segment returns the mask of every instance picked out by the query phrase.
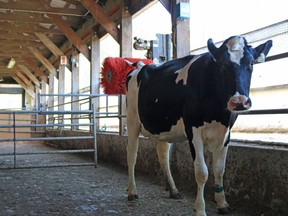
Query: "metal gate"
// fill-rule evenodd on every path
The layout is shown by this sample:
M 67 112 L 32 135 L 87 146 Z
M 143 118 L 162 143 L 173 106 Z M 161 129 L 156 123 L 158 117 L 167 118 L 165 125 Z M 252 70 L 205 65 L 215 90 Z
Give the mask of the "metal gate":
M 0 111 L 0 134 L 3 133 L 0 137 L 0 169 L 18 168 L 33 168 L 44 167 L 67 166 L 83 166 L 92 165 L 97 166 L 97 154 L 96 131 L 96 115 L 95 108 L 91 110 L 81 111 L 30 111 L 26 110 L 16 111 Z M 44 155 L 69 154 L 79 154 L 81 153 L 93 153 L 93 161 L 85 162 L 74 162 L 66 161 L 65 163 L 55 160 L 46 164 L 37 162 L 34 164 L 29 163 L 29 159 L 27 160 L 29 165 L 25 165 L 18 163 L 18 157 L 25 156 L 28 158 L 33 156 L 31 155 L 38 155 L 41 160 Z M 32 150 L 23 146 L 23 143 L 27 143 L 52 141 L 54 140 L 72 140 L 76 141 L 83 140 L 91 140 L 92 144 L 92 148 L 78 149 L 66 149 L 62 150 L 50 147 L 47 147 L 43 150 Z M 39 119 L 46 119 L 46 116 L 53 115 L 61 116 L 70 115 L 75 115 L 84 115 L 88 118 L 90 123 L 68 123 L 64 121 L 60 123 L 49 122 L 48 124 L 39 122 Z M 84 127 L 90 127 L 90 131 L 86 132 L 85 135 L 77 136 L 61 136 L 61 131 L 67 128 Z M 45 131 L 50 129 L 54 129 L 57 128 L 60 132 L 60 136 L 47 137 Z M 5 165 L 5 158 L 9 157 L 14 159 L 7 165 Z M 28 137 L 22 134 L 29 134 Z M 41 133 L 45 135 L 41 137 Z M 22 129 L 26 127 L 26 130 Z

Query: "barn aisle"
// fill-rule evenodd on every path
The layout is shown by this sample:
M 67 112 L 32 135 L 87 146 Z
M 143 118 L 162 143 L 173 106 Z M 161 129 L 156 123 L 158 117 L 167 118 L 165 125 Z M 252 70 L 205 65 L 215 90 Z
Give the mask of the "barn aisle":
M 168 198 L 168 193 L 164 189 L 163 183 L 159 176 L 151 177 L 138 173 L 137 177 L 137 182 L 140 199 L 138 201 L 128 202 L 127 197 L 127 176 L 126 169 L 113 165 L 101 162 L 97 168 L 91 166 L 39 168 L 19 169 L 0 169 L 0 192 L 1 196 L 0 209 L 0 215 L 7 216 L 11 215 L 16 216 L 21 215 L 34 216 L 59 215 L 63 216 L 96 215 L 139 215 L 143 216 L 158 215 L 184 216 L 193 215 L 193 209 L 194 201 L 192 193 L 184 193 L 184 200 L 173 200 Z M 211 199 L 207 198 L 207 214 L 210 216 L 218 215 L 215 207 L 215 203 Z M 63 161 L 63 155 L 41 155 L 41 161 L 51 162 L 56 160 Z M 91 160 L 90 157 L 75 155 L 66 157 L 66 160 L 71 161 L 71 157 L 78 161 L 81 159 L 84 161 Z M 239 216 L 257 215 L 247 212 L 241 212 L 234 210 L 232 215 Z M 47 146 L 37 145 L 37 149 L 42 147 L 47 150 Z M 33 162 L 32 158 L 27 158 L 23 161 Z M 3 166 L 3 156 L 0 160 Z M 185 191 L 181 186 L 179 191 Z

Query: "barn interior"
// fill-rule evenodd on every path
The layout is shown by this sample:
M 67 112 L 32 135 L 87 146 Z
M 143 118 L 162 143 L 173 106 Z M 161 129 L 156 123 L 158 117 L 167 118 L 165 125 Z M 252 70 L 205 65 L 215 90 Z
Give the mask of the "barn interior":
M 207 52 L 206 43 L 211 36 L 218 45 L 229 36 L 237 34 L 243 35 L 253 47 L 269 39 L 273 40 L 273 46 L 265 62 L 255 65 L 250 95 L 253 100 L 253 109 L 241 115 L 232 131 L 225 176 L 225 186 L 227 195 L 237 206 L 237 201 L 252 203 L 262 215 L 287 215 L 288 148 L 287 144 L 288 118 L 288 105 L 287 101 L 288 87 L 286 70 L 288 62 L 288 46 L 287 42 L 288 20 L 282 2 L 273 3 L 265 8 L 263 3 L 253 5 L 258 12 L 253 23 L 248 15 L 230 18 L 235 22 L 227 22 L 227 16 L 232 17 L 235 9 L 232 5 L 231 10 L 223 9 L 224 2 L 209 3 L 205 1 L 175 0 L 32 0 L 0 0 L 0 100 L 0 171 L 2 180 L 9 177 L 6 171 L 47 168 L 72 167 L 88 166 L 99 167 L 103 161 L 127 169 L 126 156 L 127 134 L 125 104 L 125 84 L 117 82 L 117 78 L 126 75 L 116 68 L 122 63 L 115 63 L 113 58 L 127 58 L 160 63 L 191 54 Z M 171 166 L 178 183 L 195 189 L 195 180 L 192 161 L 188 145 L 184 142 L 173 146 L 171 150 Z M 151 179 L 162 174 L 155 150 L 155 142 L 141 136 L 136 170 Z M 266 11 L 278 11 L 279 16 L 268 17 Z M 248 211 L 244 214 L 238 206 L 239 215 L 256 215 Z M 207 10 L 204 3 L 212 5 Z M 211 184 L 213 179 L 211 174 L 208 179 Z M 207 164 L 211 164 L 211 159 L 207 158 Z M 81 161 L 78 155 L 84 155 Z M 238 23 L 244 23 L 243 28 Z M 61 154 L 61 159 L 55 157 Z

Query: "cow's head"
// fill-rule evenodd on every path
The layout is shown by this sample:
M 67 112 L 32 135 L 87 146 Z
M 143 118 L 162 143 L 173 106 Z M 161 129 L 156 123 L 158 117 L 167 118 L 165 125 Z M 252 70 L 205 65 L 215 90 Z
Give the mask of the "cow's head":
M 251 101 L 249 97 L 249 93 L 251 77 L 253 69 L 254 62 L 263 62 L 270 49 L 272 46 L 272 41 L 270 40 L 254 48 L 248 45 L 246 39 L 240 36 L 233 36 L 224 41 L 224 42 L 218 49 L 210 38 L 208 41 L 208 48 L 214 59 L 219 69 L 219 74 L 216 74 L 217 79 L 217 83 L 219 83 L 219 88 L 220 94 L 225 97 L 227 104 L 227 108 L 231 111 L 238 112 L 248 110 L 251 106 Z

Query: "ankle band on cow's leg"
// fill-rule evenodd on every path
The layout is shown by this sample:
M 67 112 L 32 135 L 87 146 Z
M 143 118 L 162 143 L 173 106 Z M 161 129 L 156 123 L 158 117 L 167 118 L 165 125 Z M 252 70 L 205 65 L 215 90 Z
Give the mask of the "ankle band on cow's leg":
M 213 189 L 215 193 L 219 193 L 223 191 L 224 191 L 224 187 L 220 185 L 215 184 L 215 185 L 212 186 Z

